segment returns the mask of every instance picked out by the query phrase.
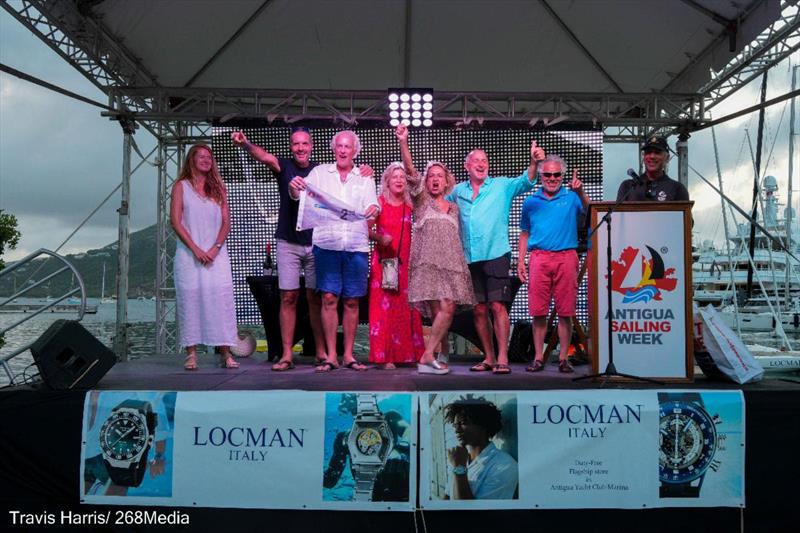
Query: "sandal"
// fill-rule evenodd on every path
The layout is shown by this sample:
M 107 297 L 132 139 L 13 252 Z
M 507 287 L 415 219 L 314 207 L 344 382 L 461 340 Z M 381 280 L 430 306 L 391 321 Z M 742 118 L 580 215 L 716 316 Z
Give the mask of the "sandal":
M 386 363 L 377 365 L 377 368 L 383 370 L 392 370 L 396 369 L 396 367 L 393 363 L 390 362 Z
M 316 366 L 315 371 L 315 372 L 326 373 L 336 369 L 336 365 L 335 367 L 331 362 L 327 361 L 326 361 Z
M 559 362 L 559 372 L 564 373 L 574 373 L 574 369 L 568 360 L 564 359 Z
M 526 369 L 527 372 L 539 372 L 544 370 L 544 365 L 542 361 L 538 360 L 534 360 Z
M 226 369 L 238 369 L 241 365 L 236 361 L 235 361 L 232 355 L 228 354 L 226 358 L 221 360 L 220 367 Z
M 506 364 L 504 364 L 499 363 L 493 368 L 492 373 L 495 374 L 510 374 L 511 370 L 509 366 Z
M 281 360 L 272 365 L 271 370 L 279 372 L 291 370 L 295 368 L 295 366 L 292 360 Z
M 197 357 L 196 353 L 186 355 L 184 365 L 184 370 L 190 371 L 197 370 L 198 367 L 197 362 Z
M 470 371 L 475 372 L 480 372 L 493 371 L 494 367 L 490 364 L 484 361 L 481 362 L 475 365 L 470 368 Z
M 354 360 L 347 363 L 344 363 L 344 367 L 351 370 L 356 371 L 366 371 L 367 367 L 356 360 Z

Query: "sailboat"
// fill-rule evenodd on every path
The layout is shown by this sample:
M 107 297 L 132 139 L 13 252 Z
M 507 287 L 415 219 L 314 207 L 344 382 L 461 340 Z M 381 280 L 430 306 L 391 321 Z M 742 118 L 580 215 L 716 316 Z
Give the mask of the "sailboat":
M 114 303 L 114 298 L 105 298 L 105 280 L 106 268 L 106 264 L 107 263 L 103 262 L 103 270 L 101 288 L 101 294 L 100 303 Z

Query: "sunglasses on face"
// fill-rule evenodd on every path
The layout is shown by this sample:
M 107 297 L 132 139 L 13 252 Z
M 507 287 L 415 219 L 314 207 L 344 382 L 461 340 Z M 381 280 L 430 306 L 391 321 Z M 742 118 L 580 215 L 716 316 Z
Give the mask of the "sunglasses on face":
M 559 178 L 563 175 L 562 174 L 561 172 L 548 173 L 550 172 L 543 172 L 542 171 L 541 176 L 547 178 L 554 177 Z

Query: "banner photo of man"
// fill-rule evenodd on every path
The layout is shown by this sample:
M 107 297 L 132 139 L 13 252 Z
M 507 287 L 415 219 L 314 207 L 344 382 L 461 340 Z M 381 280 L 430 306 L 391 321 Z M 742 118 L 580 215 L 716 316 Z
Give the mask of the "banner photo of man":
M 430 442 L 424 447 L 430 451 L 430 462 L 424 468 L 428 479 L 423 481 L 431 500 L 457 500 L 468 508 L 475 500 L 516 500 L 518 496 L 517 400 L 515 394 L 471 393 L 434 394 L 422 399 L 427 408 L 429 424 L 425 424 Z

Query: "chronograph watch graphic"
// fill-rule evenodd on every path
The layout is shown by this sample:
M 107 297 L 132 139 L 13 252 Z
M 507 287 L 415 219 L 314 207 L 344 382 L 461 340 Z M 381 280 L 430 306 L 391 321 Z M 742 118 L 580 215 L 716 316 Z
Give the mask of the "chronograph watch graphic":
M 376 394 L 357 394 L 357 411 L 346 443 L 350 454 L 352 475 L 355 482 L 354 501 L 367 501 L 371 500 L 376 478 L 394 447 L 394 438 L 389 426 L 382 412 L 378 408 Z
M 122 402 L 114 408 L 100 429 L 99 436 L 103 461 L 113 482 L 119 486 L 137 487 L 142 483 L 149 450 L 153 442 L 158 418 L 149 401 L 129 400 Z
M 709 470 L 716 471 L 720 465 L 715 459 L 715 455 L 722 445 L 722 439 L 718 435 L 716 427 L 718 417 L 712 417 L 706 410 L 700 393 L 658 393 L 660 417 L 659 430 L 659 478 L 661 484 L 659 494 L 661 498 L 698 498 L 704 479 Z

